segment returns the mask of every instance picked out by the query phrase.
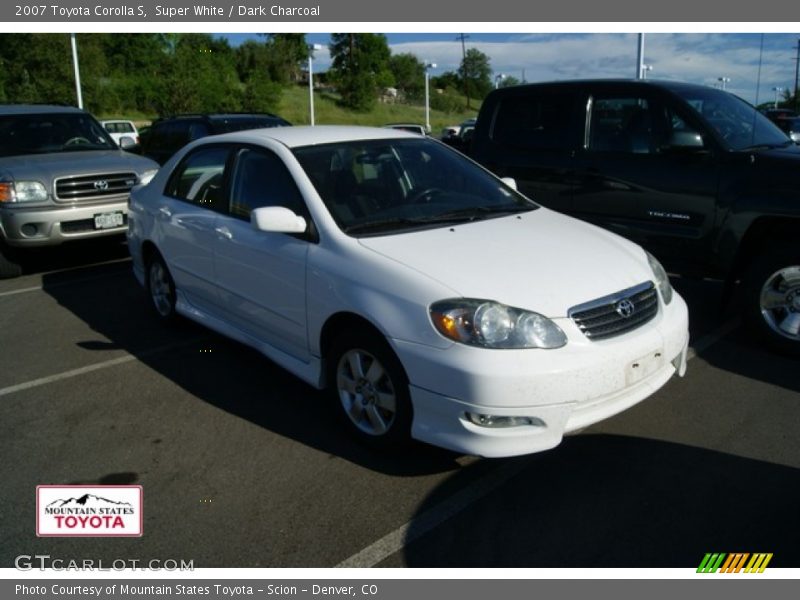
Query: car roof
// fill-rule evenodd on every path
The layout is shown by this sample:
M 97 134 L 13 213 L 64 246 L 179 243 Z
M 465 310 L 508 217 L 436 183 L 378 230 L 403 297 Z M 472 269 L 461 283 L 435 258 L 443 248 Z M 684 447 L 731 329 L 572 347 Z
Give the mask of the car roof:
M 645 87 L 651 87 L 672 90 L 712 90 L 716 89 L 706 85 L 689 83 L 680 81 L 651 79 L 643 80 L 616 78 L 610 78 L 608 79 L 588 79 L 560 80 L 545 82 L 519 85 L 502 88 L 493 91 L 494 94 L 512 94 L 529 88 L 548 87 L 582 87 L 600 85 L 633 85 Z
M 67 113 L 86 114 L 84 110 L 72 106 L 56 105 L 32 104 L 2 104 L 0 107 L 0 115 L 14 115 L 37 114 Z
M 290 148 L 322 144 L 369 140 L 394 139 L 402 138 L 407 139 L 419 140 L 420 136 L 406 131 L 388 128 L 376 127 L 342 126 L 323 126 L 298 126 L 248 130 L 229 133 L 213 136 L 213 141 L 228 141 L 258 143 L 264 140 L 275 140 Z M 212 138 L 202 138 L 207 141 Z
M 124 123 L 133 124 L 133 122 L 129 120 L 121 119 L 108 119 L 104 120 L 102 120 L 99 122 L 103 124 L 112 123 Z

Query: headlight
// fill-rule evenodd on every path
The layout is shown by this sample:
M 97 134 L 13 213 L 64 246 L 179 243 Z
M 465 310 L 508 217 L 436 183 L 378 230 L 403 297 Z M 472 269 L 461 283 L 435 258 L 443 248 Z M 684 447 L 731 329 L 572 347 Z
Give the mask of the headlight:
M 151 169 L 146 171 L 139 177 L 139 185 L 143 186 L 149 184 L 150 182 L 158 172 L 158 169 Z
M 430 317 L 435 328 L 444 336 L 454 341 L 479 347 L 501 349 L 542 348 L 559 348 L 566 344 L 567 338 L 561 329 L 551 320 L 537 313 L 507 306 L 496 302 L 473 299 L 455 299 L 434 303 L 430 309 Z
M 18 203 L 27 202 L 46 202 L 48 197 L 47 191 L 44 185 L 37 181 L 17 181 L 15 182 L 4 182 L 0 183 L 0 202 Z
M 656 284 L 660 292 L 662 298 L 665 304 L 669 304 L 672 300 L 673 292 L 668 276 L 662 265 L 660 263 L 655 257 L 648 252 L 646 252 L 647 258 L 654 275 Z

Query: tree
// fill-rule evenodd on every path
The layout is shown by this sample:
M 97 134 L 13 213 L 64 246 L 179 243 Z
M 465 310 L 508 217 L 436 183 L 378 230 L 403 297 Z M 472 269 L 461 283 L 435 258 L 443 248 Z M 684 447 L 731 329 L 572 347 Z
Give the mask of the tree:
M 300 33 L 292 33 L 288 34 L 267 34 L 269 38 L 266 45 L 270 64 L 270 77 L 273 81 L 283 84 L 293 83 L 299 81 L 301 76 L 303 63 L 307 60 L 309 51 L 304 34 Z
M 491 77 L 492 69 L 491 69 L 489 57 L 485 54 L 474 48 L 470 48 L 466 52 L 459 69 L 459 76 L 464 86 L 467 96 L 467 106 L 469 109 L 469 103 L 470 95 L 482 100 L 493 88 Z
M 454 91 L 460 90 L 461 86 L 461 80 L 457 72 L 447 71 L 439 76 L 431 78 L 431 84 L 436 88 L 444 90 L 452 89 Z
M 342 103 L 349 108 L 366 112 L 373 107 L 380 89 L 393 85 L 394 79 L 389 65 L 391 55 L 386 38 L 383 34 L 348 34 L 338 33 L 331 36 L 330 50 L 332 61 L 330 76 L 342 97 Z
M 391 56 L 389 65 L 394 78 L 396 87 L 404 92 L 407 99 L 420 99 L 424 93 L 424 87 L 425 69 L 424 65 L 415 55 L 408 53 L 404 53 Z
M 500 82 L 499 87 L 504 87 L 502 88 L 516 86 L 521 84 L 520 80 L 513 76 L 505 76 Z

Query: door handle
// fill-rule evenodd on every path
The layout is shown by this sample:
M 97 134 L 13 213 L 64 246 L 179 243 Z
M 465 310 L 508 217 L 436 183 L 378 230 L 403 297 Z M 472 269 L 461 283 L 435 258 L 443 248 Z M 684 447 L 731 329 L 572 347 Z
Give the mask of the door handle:
M 169 208 L 165 207 L 160 207 L 159 210 L 160 216 L 163 218 L 171 218 L 172 214 L 171 210 Z
M 214 230 L 219 236 L 228 240 L 232 240 L 233 236 L 232 232 L 226 227 L 218 227 Z

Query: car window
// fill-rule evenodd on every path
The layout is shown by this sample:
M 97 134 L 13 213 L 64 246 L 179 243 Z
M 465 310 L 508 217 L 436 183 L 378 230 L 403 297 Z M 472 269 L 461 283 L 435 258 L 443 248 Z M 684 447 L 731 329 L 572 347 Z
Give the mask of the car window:
M 271 152 L 266 150 L 245 148 L 238 152 L 234 170 L 229 212 L 233 216 L 249 221 L 252 209 L 269 206 L 279 206 L 288 208 L 302 217 L 306 214 L 305 205 L 294 180 L 281 159 Z
M 0 117 L 0 156 L 10 156 L 31 154 L 73 152 L 116 149 L 117 145 L 97 121 L 88 114 L 80 113 L 31 114 L 9 115 Z
M 167 195 L 214 210 L 224 210 L 227 204 L 224 192 L 224 178 L 226 164 L 231 150 L 226 147 L 209 147 L 196 150 L 187 156 L 173 174 L 168 185 Z
M 542 93 L 540 94 L 514 95 L 502 99 L 497 112 L 492 131 L 493 140 L 503 145 L 528 149 L 564 149 L 570 147 L 569 131 L 572 96 L 568 94 Z
M 133 128 L 131 124 L 127 122 L 111 122 L 105 124 L 105 129 L 111 133 L 133 133 Z
M 663 114 L 659 115 L 645 98 L 633 96 L 622 96 L 618 97 L 595 97 L 592 106 L 589 140 L 589 150 L 597 152 L 613 152 L 639 154 L 651 154 L 657 152 L 662 145 L 665 127 Z

